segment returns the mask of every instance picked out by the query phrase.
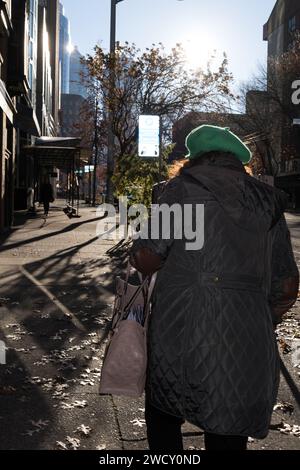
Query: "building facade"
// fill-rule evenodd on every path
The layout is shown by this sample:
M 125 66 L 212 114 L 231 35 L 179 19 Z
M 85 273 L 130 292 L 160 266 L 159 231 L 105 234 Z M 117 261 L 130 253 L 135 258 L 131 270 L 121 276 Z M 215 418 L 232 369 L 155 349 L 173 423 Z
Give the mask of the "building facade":
M 83 106 L 86 101 L 88 95 L 88 91 L 84 81 L 88 74 L 87 67 L 82 62 L 83 58 L 76 45 L 70 56 L 70 69 L 69 92 L 68 94 L 64 93 L 61 96 L 61 135 L 63 136 L 78 135 L 79 131 L 75 128 Z
M 43 134 L 52 136 L 57 135 L 59 128 L 60 87 L 59 66 L 59 3 L 55 0 L 8 0 L 0 2 L 0 153 L 0 233 L 12 226 L 14 210 L 28 209 L 32 206 L 36 179 L 36 162 L 34 158 L 27 154 L 26 148 L 34 143 L 35 139 Z
M 16 101 L 10 95 L 8 91 L 9 72 L 8 69 L 8 51 L 10 38 L 13 30 L 12 21 L 12 2 L 9 0 L 0 3 L 0 99 L 0 231 L 11 225 L 12 221 L 13 205 L 13 179 L 15 164 L 15 136 L 14 121 L 16 114 Z
M 59 57 L 60 29 L 60 11 L 59 0 L 39 0 L 39 5 L 45 8 L 46 12 L 46 22 L 49 41 L 50 62 L 51 68 L 52 90 L 52 114 L 55 125 L 55 133 L 59 134 L 59 119 L 61 88 L 60 60 Z
M 62 4 L 60 4 L 60 44 L 59 48 L 60 52 L 59 55 L 60 59 L 61 79 L 61 94 L 68 94 L 70 90 L 69 91 L 70 77 L 70 50 L 71 44 L 70 23 L 68 19 L 64 13 L 64 9 Z
M 14 125 L 16 133 L 16 162 L 14 176 L 14 209 L 20 209 L 27 208 L 30 204 L 33 190 L 32 183 L 34 167 L 33 161 L 25 156 L 23 151 L 23 147 L 31 143 L 33 137 L 40 136 L 41 130 L 37 117 L 37 60 L 38 38 L 38 0 L 12 0 L 12 17 L 13 31 L 11 36 L 9 49 L 10 93 L 12 97 L 16 100 L 17 113 Z
M 47 14 L 47 10 L 44 5 L 39 5 L 38 25 L 39 37 L 43 39 L 38 44 L 38 88 L 37 86 L 38 94 L 37 98 L 38 106 L 38 117 L 41 128 L 41 134 L 44 136 L 56 136 L 57 127 L 55 123 L 53 112 L 53 92 L 52 65 L 51 61 L 50 38 L 48 29 Z
M 84 79 L 88 73 L 87 67 L 82 63 L 83 56 L 79 51 L 76 45 L 71 54 L 70 59 L 70 81 L 69 92 L 74 95 L 79 95 L 83 97 L 83 98 L 87 98 L 87 88 L 84 83 Z
M 62 107 L 61 112 L 61 136 L 66 137 L 76 135 L 76 132 L 74 127 L 77 122 L 83 107 L 85 100 L 81 95 L 67 94 L 63 94 L 61 98 Z
M 286 80 L 278 78 L 277 95 L 280 102 L 281 109 L 287 110 L 283 113 L 279 111 L 274 103 L 270 105 L 269 113 L 273 118 L 274 123 L 273 128 L 270 133 L 270 138 L 273 142 L 274 152 L 274 159 L 277 163 L 275 171 L 276 176 L 275 181 L 277 186 L 286 191 L 290 196 L 290 203 L 291 207 L 300 208 L 300 127 L 293 125 L 294 119 L 300 118 L 300 107 L 292 105 L 292 84 L 294 80 L 300 80 L 299 76 L 300 64 L 294 64 L 291 70 L 286 75 Z M 295 35 L 300 29 L 300 4 L 299 0 L 277 0 L 273 10 L 267 22 L 264 26 L 263 36 L 264 40 L 268 42 L 268 56 L 270 60 L 274 58 L 280 61 L 280 56 L 288 52 L 293 46 L 295 39 Z M 268 78 L 268 89 L 269 95 L 275 91 L 270 89 L 271 83 L 274 88 L 274 72 L 269 65 Z
M 228 127 L 241 138 L 248 134 L 247 117 L 245 114 L 216 113 L 198 112 L 190 112 L 174 124 L 172 134 L 172 141 L 174 144 L 174 148 L 169 158 L 170 162 L 184 158 L 187 153 L 187 149 L 185 144 L 187 135 L 194 129 L 202 125 L 214 125 L 224 127 Z

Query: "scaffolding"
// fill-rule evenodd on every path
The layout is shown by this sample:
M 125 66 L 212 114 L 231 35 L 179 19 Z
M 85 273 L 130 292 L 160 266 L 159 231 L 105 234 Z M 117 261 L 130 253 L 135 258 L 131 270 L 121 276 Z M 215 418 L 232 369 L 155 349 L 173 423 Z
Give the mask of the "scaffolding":
M 74 138 L 46 137 L 37 138 L 34 145 L 24 147 L 25 154 L 29 157 L 33 157 L 34 161 L 35 194 L 34 197 L 36 203 L 38 200 L 39 188 L 41 176 L 45 173 L 45 170 L 49 172 L 51 168 L 56 168 L 66 173 L 68 182 L 66 198 L 67 206 L 67 212 L 73 216 L 79 216 L 79 205 L 80 199 L 78 178 L 76 172 L 82 164 L 80 143 L 82 139 Z

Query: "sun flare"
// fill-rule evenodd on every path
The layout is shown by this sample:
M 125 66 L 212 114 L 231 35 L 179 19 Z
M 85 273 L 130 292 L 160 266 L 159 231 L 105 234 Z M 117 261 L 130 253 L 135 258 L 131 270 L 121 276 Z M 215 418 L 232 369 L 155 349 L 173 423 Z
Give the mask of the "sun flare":
M 192 69 L 206 69 L 208 61 L 213 61 L 221 57 L 221 52 L 216 40 L 214 37 L 206 33 L 202 33 L 197 36 L 186 38 L 181 42 L 186 60 L 187 66 Z
M 74 52 L 74 47 L 72 43 L 70 42 L 67 46 L 67 50 L 69 54 L 72 54 L 73 50 Z

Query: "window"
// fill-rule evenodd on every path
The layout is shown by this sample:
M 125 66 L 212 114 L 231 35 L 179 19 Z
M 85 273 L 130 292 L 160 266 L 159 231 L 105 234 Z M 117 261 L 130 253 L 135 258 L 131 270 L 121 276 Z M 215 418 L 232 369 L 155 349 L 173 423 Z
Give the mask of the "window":
M 289 19 L 288 24 L 288 28 L 290 33 L 295 32 L 296 28 L 296 16 L 293 16 L 293 17 Z
M 28 80 L 30 88 L 30 97 L 32 101 L 34 107 L 36 103 L 36 89 L 37 49 L 37 22 L 38 8 L 38 4 L 37 0 L 29 0 L 27 4 L 28 10 L 28 41 L 27 45 L 28 61 Z
M 9 13 L 10 16 L 11 14 L 11 0 L 5 0 L 5 1 L 7 8 L 7 9 Z

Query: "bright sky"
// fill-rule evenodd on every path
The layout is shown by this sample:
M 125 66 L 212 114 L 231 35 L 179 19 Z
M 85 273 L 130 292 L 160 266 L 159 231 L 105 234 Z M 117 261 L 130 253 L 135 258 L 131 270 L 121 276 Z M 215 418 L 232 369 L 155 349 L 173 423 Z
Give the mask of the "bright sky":
M 189 60 L 192 66 L 205 64 L 210 51 L 217 50 L 220 54 L 224 51 L 228 54 L 230 69 L 233 73 L 236 80 L 247 80 L 256 69 L 258 64 L 264 62 L 266 58 L 267 45 L 262 39 L 263 25 L 267 20 L 276 2 L 276 0 L 128 0 L 124 0 L 117 5 L 117 40 L 122 41 L 134 42 L 142 49 L 154 43 L 162 42 L 169 49 L 179 41 L 185 46 Z M 61 0 L 65 7 L 65 14 L 70 19 L 71 25 L 72 43 L 78 47 L 83 54 L 90 53 L 97 42 L 108 49 L 109 41 L 110 15 L 110 0 Z

